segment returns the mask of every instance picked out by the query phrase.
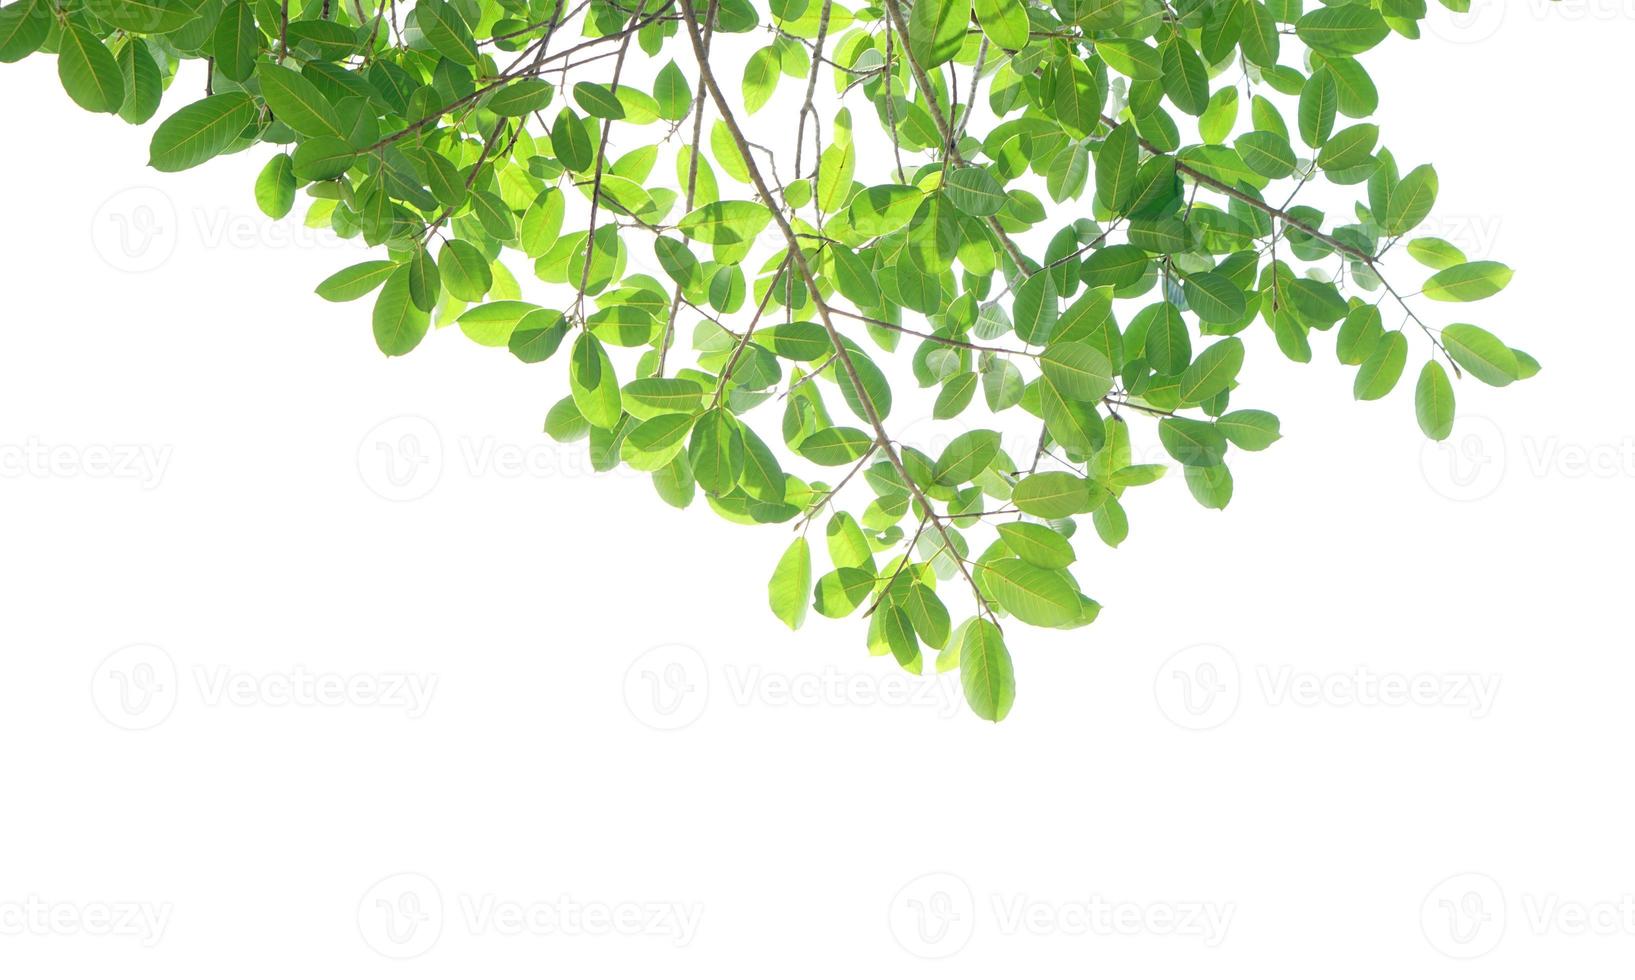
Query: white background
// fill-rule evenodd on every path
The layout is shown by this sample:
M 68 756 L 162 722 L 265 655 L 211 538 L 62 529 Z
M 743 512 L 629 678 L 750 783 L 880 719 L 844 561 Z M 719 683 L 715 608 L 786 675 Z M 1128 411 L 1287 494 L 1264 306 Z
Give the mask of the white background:
M 1629 144 L 1613 95 L 1631 91 L 1629 3 L 1482 3 L 1462 25 L 1433 3 L 1434 34 L 1370 54 L 1386 141 L 1403 161 L 1434 160 L 1443 188 L 1429 231 L 1518 269 L 1513 285 L 1474 318 L 1544 363 L 1542 375 L 1502 391 L 1459 383 L 1461 423 L 1448 447 L 1426 448 L 1412 420 L 1411 375 L 1387 402 L 1357 405 L 1326 336 L 1308 367 L 1285 362 L 1259 327 L 1236 403 L 1279 412 L 1286 438 L 1265 454 L 1234 454 L 1238 494 L 1224 515 L 1194 506 L 1178 476 L 1128 498 L 1133 533 L 1117 552 L 1094 547 L 1079 577 L 1107 609 L 1093 628 L 1069 633 L 1013 628 L 1019 700 L 1002 726 L 973 720 L 950 679 L 917 681 L 864 652 L 860 623 L 819 619 L 791 634 L 765 610 L 765 581 L 789 534 L 662 506 L 642 476 L 589 474 L 582 447 L 557 448 L 538 433 L 544 410 L 564 392 L 561 362 L 531 368 L 446 330 L 390 363 L 373 348 L 366 304 L 326 305 L 310 287 L 358 256 L 347 246 L 259 216 L 249 190 L 265 149 L 172 177 L 144 169 L 148 132 L 78 111 L 61 92 L 50 56 L 0 69 L 6 116 L 0 353 L 0 594 L 5 608 L 0 717 L 8 762 L 0 818 L 0 973 L 17 977 L 532 976 L 828 976 L 858 966 L 899 976 L 1274 975 L 1509 977 L 1625 977 L 1635 950 L 1635 848 L 1629 833 L 1631 487 L 1635 482 L 1627 368 L 1635 352 L 1621 281 L 1628 243 L 1616 201 Z M 284 685 L 317 677 L 373 683 L 327 706 L 288 696 Z M 1381 703 L 1357 679 L 1429 685 L 1426 703 Z M 1441 323 L 1467 313 L 1418 303 Z M 129 909 L 155 918 L 110 930 Z

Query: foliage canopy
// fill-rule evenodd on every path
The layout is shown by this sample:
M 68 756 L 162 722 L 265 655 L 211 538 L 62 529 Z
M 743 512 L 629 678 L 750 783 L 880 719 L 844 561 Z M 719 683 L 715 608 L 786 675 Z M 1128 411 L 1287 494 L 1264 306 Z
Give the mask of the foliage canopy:
M 700 495 L 728 521 L 795 524 L 767 588 L 772 611 L 793 629 L 807 614 L 867 617 L 867 647 L 913 671 L 959 669 L 969 706 L 983 719 L 1003 719 L 1016 693 L 1003 619 L 1062 630 L 1090 624 L 1100 611 L 1072 572 L 1092 538 L 1116 548 L 1128 534 L 1123 494 L 1165 475 L 1132 448 L 1156 440 L 1202 506 L 1224 509 L 1233 493 L 1229 454 L 1265 450 L 1280 437 L 1275 414 L 1233 404 L 1251 329 L 1267 331 L 1286 359 L 1309 362 L 1314 334 L 1329 333 L 1362 401 L 1391 394 L 1422 343 L 1413 409 L 1426 436 L 1444 439 L 1454 426 L 1454 375 L 1501 386 L 1533 375 L 1537 362 L 1476 325 L 1429 325 L 1408 302 L 1469 303 L 1502 290 L 1511 270 L 1415 232 L 1433 209 L 1439 178 L 1430 165 L 1401 163 L 1381 143 L 1375 86 L 1358 58 L 1393 35 L 1417 37 L 1426 0 L 859 0 L 416 0 L 16 0 L 0 9 L 0 62 L 54 51 L 65 92 L 82 108 L 148 122 L 189 59 L 206 63 L 152 134 L 151 166 L 177 172 L 264 142 L 278 148 L 254 184 L 257 204 L 275 219 L 310 197 L 306 221 L 385 251 L 320 283 L 318 294 L 337 303 L 373 296 L 373 339 L 389 357 L 412 352 L 436 323 L 566 380 L 544 427 L 557 440 L 588 439 L 596 467 L 647 470 L 661 499 L 682 508 Z M 935 389 L 933 417 L 960 423 L 935 454 L 893 437 L 894 383 Z M 1382 268 L 1389 252 L 1429 267 L 1416 291 L 1398 291 Z M 560 300 L 553 308 L 526 301 L 512 267 L 527 264 Z M 1296 198 L 1326 184 L 1354 200 L 1334 217 Z M 815 571 L 811 530 L 821 523 L 827 570 Z M 1012 455 L 1001 436 L 1021 425 L 1030 450 Z M 971 609 L 957 624 L 947 602 Z

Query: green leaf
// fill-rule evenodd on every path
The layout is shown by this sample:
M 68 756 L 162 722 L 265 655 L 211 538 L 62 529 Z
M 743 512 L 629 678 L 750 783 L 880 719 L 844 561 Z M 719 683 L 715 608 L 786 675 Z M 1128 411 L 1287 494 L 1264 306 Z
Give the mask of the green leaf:
M 61 84 L 72 100 L 82 108 L 92 112 L 117 113 L 125 100 L 124 81 L 114 56 L 98 37 L 88 29 L 75 23 L 68 23 L 59 34 L 58 69 Z
M 1084 479 L 1073 474 L 1062 472 L 1046 472 L 1025 476 L 1012 490 L 1012 503 L 1025 514 L 1046 519 L 1055 519 L 1088 512 L 1092 509 L 1093 502 L 1089 488 Z
M 328 137 L 345 141 L 347 135 L 334 108 L 314 84 L 295 71 L 269 62 L 262 62 L 255 71 L 261 84 L 263 98 L 276 117 L 298 133 L 307 136 Z
M 1439 238 L 1431 237 L 1422 237 L 1411 240 L 1406 247 L 1409 254 L 1422 264 L 1437 270 L 1445 269 L 1466 262 L 1467 258 L 1463 252 L 1451 243 Z
M 907 45 L 910 53 L 924 71 L 929 72 L 954 58 L 962 47 L 971 15 L 970 0 L 916 0 L 909 14 Z
M 543 362 L 556 352 L 569 330 L 569 325 L 565 316 L 558 311 L 546 309 L 539 309 L 525 316 L 515 325 L 506 344 L 508 350 L 520 361 L 531 364 Z M 572 397 L 566 400 L 572 406 Z
M 1401 235 L 1418 226 L 1430 213 L 1438 193 L 1439 183 L 1435 170 L 1428 164 L 1417 167 L 1401 178 L 1390 191 L 1387 210 L 1382 223 L 1387 235 Z M 1410 254 L 1414 254 L 1413 244 L 1409 245 Z
M 997 214 L 1003 207 L 1006 201 L 1004 189 L 985 168 L 973 166 L 957 167 L 950 172 L 944 187 L 945 192 L 954 205 L 966 214 L 981 217 Z
M 1501 263 L 1489 261 L 1465 262 L 1445 269 L 1432 275 L 1424 284 L 1423 293 L 1427 298 L 1447 302 L 1465 302 L 1483 299 L 1498 293 L 1509 283 L 1513 274 L 1511 269 Z
M 1422 432 L 1429 438 L 1439 441 L 1445 439 L 1451 434 L 1455 415 L 1455 398 L 1453 388 L 1444 369 L 1436 361 L 1428 361 L 1423 367 L 1416 386 L 1415 399 L 1416 416 Z
M 470 30 L 453 5 L 443 0 L 417 0 L 414 9 L 415 20 L 426 39 L 437 52 L 454 62 L 465 65 L 475 65 L 477 61 L 476 45 Z
M 654 96 L 660 107 L 660 117 L 669 121 L 676 122 L 686 118 L 693 98 L 693 88 L 673 59 L 657 75 L 654 86 Z
M 578 82 L 573 85 L 573 94 L 575 102 L 590 116 L 608 120 L 624 119 L 625 110 L 617 95 L 604 85 L 592 82 Z
M 1378 138 L 1378 127 L 1372 124 L 1356 124 L 1334 134 L 1323 145 L 1315 161 L 1323 170 L 1342 170 L 1360 165 L 1369 161 Z
M 814 463 L 825 466 L 837 466 L 852 463 L 873 447 L 875 440 L 873 436 L 853 427 L 829 427 L 817 431 L 800 442 L 796 449 L 799 454 Z
M 256 26 L 253 12 L 249 4 L 240 0 L 233 0 L 219 16 L 211 41 L 216 70 L 229 79 L 240 82 L 247 80 L 255 72 L 255 63 L 261 49 L 262 37 Z
M 277 220 L 287 216 L 292 209 L 295 200 L 296 184 L 292 159 L 288 154 L 280 153 L 270 158 L 258 176 L 255 186 L 255 198 L 259 207 L 267 216 Z
M 772 98 L 781 75 L 781 69 L 776 47 L 768 46 L 756 50 L 746 63 L 741 85 L 745 109 L 749 113 L 753 114 L 765 105 Z
M 791 629 L 798 629 L 804 621 L 808 595 L 811 588 L 811 564 L 810 547 L 804 537 L 797 537 L 788 547 L 777 564 L 768 585 L 769 603 L 774 614 Z
M 694 426 L 688 449 L 688 459 L 699 486 L 708 493 L 718 496 L 728 493 L 736 486 L 744 468 L 745 452 L 744 442 L 737 423 L 724 408 L 713 408 L 701 415 Z
M 619 387 L 612 363 L 600 341 L 589 333 L 581 332 L 573 345 L 569 370 L 570 390 L 574 403 L 586 420 L 594 426 L 604 429 L 612 429 L 618 424 L 622 410 Z
M 852 200 L 846 213 L 853 228 L 861 235 L 875 237 L 887 234 L 909 224 L 924 195 L 919 188 L 905 185 L 887 184 L 862 189 Z
M 1187 466 L 1200 467 L 1211 467 L 1219 465 L 1223 460 L 1227 445 L 1224 435 L 1211 423 L 1185 418 L 1162 418 L 1158 425 L 1160 442 L 1173 458 Z
M 1039 363 L 1043 373 L 1065 397 L 1085 402 L 1097 402 L 1111 391 L 1113 370 L 1105 355 L 1082 340 L 1054 343 L 1041 354 Z
M 511 82 L 491 96 L 487 104 L 489 111 L 501 116 L 524 116 L 543 109 L 549 104 L 553 93 L 551 85 L 543 80 L 529 78 Z
M 564 107 L 557 117 L 551 131 L 551 143 L 557 157 L 569 170 L 581 173 L 588 171 L 594 162 L 595 149 L 591 143 L 589 134 L 584 124 L 570 108 Z
M 961 626 L 960 665 L 962 687 L 968 704 L 978 717 L 988 721 L 999 722 L 1007 716 L 1015 700 L 1015 685 L 1013 665 L 998 626 L 985 619 L 975 618 Z
M 1113 129 L 1104 141 L 1096 159 L 1096 178 L 1097 197 L 1113 213 L 1123 213 L 1135 195 L 1139 165 L 1138 137 L 1133 124 L 1125 123 Z
M 1005 558 L 983 565 L 983 579 L 1003 608 L 1020 620 L 1031 625 L 1050 628 L 1067 625 L 1079 616 L 1080 604 L 1077 591 L 1063 572 L 1042 568 L 1019 559 Z
M 388 279 L 400 265 L 396 262 L 385 260 L 371 260 L 343 269 L 319 284 L 316 291 L 319 296 L 331 302 L 344 302 L 358 299 L 372 292 Z
M 512 334 L 525 318 L 542 309 L 535 304 L 519 301 L 501 300 L 474 307 L 460 315 L 457 321 L 462 331 L 467 337 L 484 346 L 499 347 L 507 346 Z M 590 413 L 585 413 L 587 418 L 591 418 Z
M 1389 28 L 1379 14 L 1367 6 L 1347 4 L 1321 7 L 1302 16 L 1296 24 L 1296 32 L 1301 40 L 1313 50 L 1323 55 L 1346 56 L 1358 54 L 1375 46 L 1389 34 Z
M 50 6 L 42 0 L 20 0 L 0 7 L 0 63 L 14 63 L 38 50 L 47 39 L 51 30 Z
M 1266 449 L 1281 438 L 1279 420 L 1274 414 L 1260 410 L 1246 409 L 1228 412 L 1215 421 L 1217 429 L 1233 445 L 1247 451 L 1260 451 Z
M 1385 335 L 1360 368 L 1354 382 L 1354 397 L 1358 400 L 1375 400 L 1383 397 L 1394 388 L 1404 369 L 1408 347 L 1406 338 L 1399 330 Z
M 471 243 L 458 239 L 451 239 L 444 246 L 439 256 L 438 263 L 444 287 L 454 298 L 463 302 L 480 302 L 493 286 L 493 275 L 489 262 Z
M 413 350 L 425 336 L 429 326 L 429 315 L 414 304 L 410 292 L 410 268 L 402 264 L 392 271 L 376 301 L 373 313 L 373 332 L 378 348 L 387 356 L 401 356 Z
M 1521 367 L 1515 353 L 1492 334 L 1478 327 L 1467 324 L 1452 324 L 1441 331 L 1441 342 L 1457 364 L 1479 380 L 1492 386 L 1503 387 L 1522 377 Z
M 1234 382 L 1244 360 L 1245 350 L 1242 341 L 1235 337 L 1229 337 L 1214 344 L 1204 350 L 1182 375 L 1179 391 L 1182 404 L 1198 404 L 1228 389 Z
M 677 227 L 684 235 L 695 240 L 718 245 L 749 244 L 771 222 L 771 213 L 764 205 L 749 201 L 728 200 L 714 202 L 690 212 L 681 219 Z
M 1007 51 L 1018 51 L 1027 45 L 1029 38 L 1029 23 L 1025 3 L 1020 0 L 974 0 L 974 13 L 984 33 L 995 46 Z
M 697 381 L 680 378 L 642 378 L 626 384 L 623 389 L 623 403 L 625 410 L 634 416 L 645 419 L 659 414 L 674 413 L 696 413 L 703 409 L 704 388 Z
M 85 0 L 85 8 L 97 18 L 122 31 L 134 34 L 166 34 L 177 30 L 196 18 L 198 14 L 194 7 L 179 0 Z
M 1048 569 L 1067 569 L 1077 558 L 1069 540 L 1056 531 L 1041 524 L 1017 521 L 1000 524 L 998 528 L 999 536 L 1020 559 L 1038 567 Z
M 149 165 L 162 172 L 176 172 L 197 166 L 223 152 L 243 130 L 255 121 L 255 104 L 248 94 L 237 92 L 211 96 L 184 107 L 159 125 L 151 140 Z
M 936 482 L 946 486 L 956 486 L 972 480 L 990 464 L 998 453 L 1000 445 L 1000 435 L 997 431 L 979 429 L 966 432 L 954 438 L 939 456 L 934 467 L 933 475 Z

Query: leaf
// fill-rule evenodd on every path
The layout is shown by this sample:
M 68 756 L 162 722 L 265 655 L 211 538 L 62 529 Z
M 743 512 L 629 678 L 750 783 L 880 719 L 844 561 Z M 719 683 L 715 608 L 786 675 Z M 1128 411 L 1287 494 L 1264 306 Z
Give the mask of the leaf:
M 1104 141 L 1096 159 L 1096 178 L 1097 197 L 1113 213 L 1123 213 L 1132 199 L 1136 189 L 1139 160 L 1138 137 L 1133 124 L 1125 123 L 1113 129 Z
M 277 220 L 287 216 L 292 209 L 295 200 L 296 184 L 292 159 L 288 154 L 280 153 L 270 158 L 258 176 L 255 186 L 255 196 L 258 206 L 267 216 Z
M 0 63 L 14 63 L 38 50 L 47 39 L 51 29 L 51 19 L 48 5 L 40 0 L 19 0 L 0 8 Z
M 773 613 L 791 629 L 798 629 L 804 621 L 811 584 L 811 564 L 810 547 L 804 537 L 797 537 L 788 547 L 777 564 L 768 585 L 769 603 Z
M 1457 364 L 1479 380 L 1496 387 L 1503 387 L 1521 378 L 1521 368 L 1515 352 L 1490 333 L 1470 324 L 1452 324 L 1441 331 L 1441 342 Z
M 695 240 L 717 245 L 750 244 L 771 221 L 771 212 L 764 206 L 756 202 L 730 200 L 713 202 L 691 212 L 681 219 L 677 227 L 684 235 Z
M 1421 371 L 1415 393 L 1415 406 L 1417 421 L 1422 431 L 1428 438 L 1439 441 L 1447 438 L 1453 428 L 1455 413 L 1455 398 L 1452 386 L 1444 369 L 1436 361 L 1428 361 Z
M 401 265 L 392 271 L 376 301 L 373 313 L 373 332 L 378 348 L 387 356 L 401 356 L 413 350 L 425 336 L 429 326 L 429 315 L 415 305 L 411 297 L 409 280 L 410 272 L 408 265 Z
M 736 421 L 724 408 L 713 408 L 700 415 L 694 427 L 688 448 L 688 459 L 700 488 L 713 495 L 719 496 L 730 492 L 737 484 L 744 467 L 745 451 L 743 439 Z
M 124 32 L 136 34 L 166 34 L 177 30 L 199 16 L 193 7 L 177 0 L 86 0 L 85 8 L 100 20 Z
M 622 410 L 619 388 L 612 363 L 600 341 L 589 333 L 581 332 L 573 345 L 570 361 L 569 381 L 573 402 L 587 421 L 598 428 L 612 429 L 618 424 Z
M 874 446 L 875 440 L 873 436 L 853 427 L 829 427 L 817 431 L 800 442 L 796 451 L 805 458 L 819 465 L 828 466 L 844 465 L 855 461 Z
M 438 263 L 444 287 L 454 298 L 463 302 L 480 302 L 493 286 L 493 275 L 489 262 L 472 244 L 460 239 L 451 239 L 444 246 L 439 255 Z
M 984 217 L 999 213 L 1006 201 L 1004 189 L 984 167 L 964 166 L 951 171 L 944 185 L 944 191 L 957 208 L 969 215 Z
M 657 75 L 654 85 L 654 97 L 659 104 L 660 118 L 674 122 L 686 118 L 693 98 L 693 88 L 673 59 Z
M 347 135 L 334 108 L 314 84 L 295 71 L 264 61 L 255 70 L 261 85 L 263 98 L 276 117 L 299 134 L 315 137 L 328 137 L 345 141 Z
M 1007 51 L 1018 51 L 1027 45 L 1029 38 L 1029 23 L 1025 3 L 1020 0 L 974 0 L 974 13 L 984 33 L 995 46 Z
M 525 318 L 542 309 L 534 304 L 520 301 L 502 300 L 474 307 L 461 314 L 457 321 L 462 331 L 467 337 L 484 346 L 499 347 L 507 346 L 512 334 Z
M 216 70 L 229 79 L 243 83 L 255 72 L 255 63 L 261 49 L 262 37 L 256 26 L 253 11 L 245 0 L 233 0 L 219 16 L 211 41 Z
M 574 101 L 590 116 L 608 120 L 617 120 L 625 118 L 625 110 L 617 95 L 604 85 L 592 82 L 576 82 L 573 87 Z
M 998 453 L 1000 445 L 1000 435 L 997 431 L 979 429 L 966 432 L 954 438 L 939 456 L 933 470 L 935 482 L 947 486 L 956 486 L 973 479 L 985 469 Z
M 98 37 L 88 29 L 76 23 L 68 23 L 59 34 L 58 71 L 62 86 L 72 100 L 82 108 L 92 112 L 117 113 L 125 99 L 124 81 L 114 56 Z
M 1035 473 L 1024 478 L 1012 489 L 1012 503 L 1025 514 L 1046 519 L 1056 519 L 1090 511 L 1093 503 L 1089 489 L 1084 479 L 1065 472 Z
M 985 619 L 974 618 L 961 627 L 960 666 L 962 687 L 967 703 L 978 717 L 986 721 L 1000 722 L 1007 716 L 1015 700 L 1015 682 L 1012 661 L 997 625 Z
M 500 116 L 523 116 L 544 109 L 551 100 L 553 92 L 550 84 L 541 79 L 528 78 L 511 82 L 490 97 L 487 104 L 488 110 Z
M 319 296 L 331 302 L 344 302 L 358 299 L 372 292 L 388 279 L 399 266 L 397 262 L 385 260 L 373 260 L 357 264 L 342 270 L 320 283 L 316 290 Z
M 1162 418 L 1158 425 L 1160 442 L 1173 458 L 1187 466 L 1208 467 L 1219 465 L 1223 460 L 1227 445 L 1223 434 L 1211 423 L 1185 418 Z
M 149 165 L 162 172 L 177 172 L 197 166 L 223 152 L 243 130 L 255 121 L 255 104 L 248 94 L 236 92 L 212 96 L 183 107 L 159 125 L 151 140 Z
M 570 170 L 581 173 L 588 171 L 593 164 L 595 152 L 584 124 L 570 108 L 564 107 L 557 117 L 551 131 L 551 144 L 558 159 Z
M 1112 368 L 1105 355 L 1083 341 L 1068 341 L 1053 344 L 1042 353 L 1039 361 L 1042 372 L 1064 396 L 1084 402 L 1097 402 L 1113 389 Z
M 1401 235 L 1418 226 L 1430 213 L 1438 193 L 1439 183 L 1435 170 L 1428 164 L 1417 167 L 1402 177 L 1390 191 L 1387 210 L 1382 223 L 1386 234 Z M 1411 242 L 1408 250 L 1413 254 L 1414 248 Z M 1464 261 L 1461 254 L 1459 261 Z
M 1017 557 L 1037 567 L 1048 569 L 1065 569 L 1072 565 L 1076 558 L 1074 550 L 1068 539 L 1045 525 L 1018 521 L 1000 524 L 997 529 L 1000 537 Z
M 1229 337 L 1214 344 L 1204 350 L 1182 375 L 1179 390 L 1182 404 L 1198 404 L 1228 389 L 1234 382 L 1243 363 L 1245 351 L 1242 341 L 1235 337 Z
M 452 61 L 464 65 L 473 65 L 477 63 L 476 47 L 469 28 L 459 14 L 447 0 L 417 0 L 413 11 L 417 24 L 427 40 L 436 51 Z
M 1320 7 L 1301 17 L 1296 24 L 1296 33 L 1311 49 L 1323 55 L 1346 56 L 1358 54 L 1375 46 L 1389 34 L 1389 29 L 1378 13 L 1366 6 L 1348 4 Z
M 1050 628 L 1067 625 L 1079 616 L 1080 604 L 1077 591 L 1062 571 L 1044 569 L 1016 558 L 1005 558 L 983 565 L 983 579 L 1003 608 L 1020 620 L 1031 625 Z
M 769 45 L 754 52 L 746 63 L 741 85 L 745 109 L 751 115 L 765 106 L 775 93 L 781 70 L 776 48 Z
M 1259 410 L 1247 409 L 1226 413 L 1216 420 L 1216 429 L 1235 446 L 1246 451 L 1260 451 L 1266 449 L 1281 438 L 1279 420 L 1272 413 Z
M 919 188 L 905 185 L 887 184 L 862 189 L 852 200 L 846 213 L 851 225 L 860 235 L 875 237 L 887 234 L 908 224 L 924 195 Z
M 1385 335 L 1366 361 L 1360 367 L 1354 382 L 1354 397 L 1358 400 L 1376 400 L 1385 396 L 1394 388 L 1402 373 L 1405 366 L 1407 347 L 1406 337 L 1398 330 Z
M 1442 270 L 1432 275 L 1424 284 L 1423 293 L 1427 298 L 1447 302 L 1465 302 L 1483 299 L 1498 293 L 1509 283 L 1513 274 L 1511 269 L 1501 263 L 1490 261 L 1465 262 Z
M 954 58 L 962 47 L 971 14 L 970 0 L 916 0 L 909 14 L 907 44 L 909 52 L 923 70 L 929 72 Z

